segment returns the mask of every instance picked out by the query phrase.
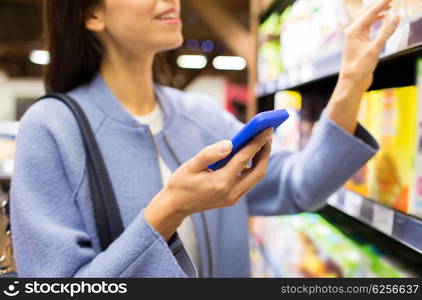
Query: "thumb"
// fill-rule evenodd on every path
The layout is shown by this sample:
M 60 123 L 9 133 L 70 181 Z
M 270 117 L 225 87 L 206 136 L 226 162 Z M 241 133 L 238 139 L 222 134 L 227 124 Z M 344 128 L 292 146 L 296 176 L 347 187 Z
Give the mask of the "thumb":
M 383 24 L 375 40 L 375 44 L 376 46 L 379 50 L 381 52 L 385 45 L 388 39 L 391 37 L 398 27 L 400 23 L 400 17 L 394 14 L 391 14 L 386 20 Z
M 232 142 L 229 140 L 224 140 L 214 144 L 206 147 L 195 156 L 186 163 L 186 166 L 193 172 L 199 172 L 206 169 L 209 165 L 214 163 L 224 158 L 230 154 L 232 149 Z

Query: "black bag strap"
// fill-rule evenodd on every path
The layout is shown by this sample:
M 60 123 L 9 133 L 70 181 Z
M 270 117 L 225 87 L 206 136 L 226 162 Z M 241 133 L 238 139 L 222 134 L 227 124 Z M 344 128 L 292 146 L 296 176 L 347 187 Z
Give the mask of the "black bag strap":
M 53 98 L 61 101 L 69 107 L 78 122 L 83 141 L 85 147 L 87 168 L 91 192 L 92 201 L 95 217 L 97 231 L 102 250 L 105 250 L 114 240 L 118 238 L 123 231 L 123 225 L 120 212 L 111 181 L 99 147 L 91 127 L 84 112 L 78 103 L 68 95 L 56 93 L 51 93 L 42 97 L 37 101 L 48 98 Z

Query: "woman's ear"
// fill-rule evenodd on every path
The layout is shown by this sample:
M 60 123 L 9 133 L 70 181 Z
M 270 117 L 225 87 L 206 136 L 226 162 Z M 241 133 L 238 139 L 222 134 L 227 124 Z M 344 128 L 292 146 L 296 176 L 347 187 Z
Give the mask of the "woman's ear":
M 105 28 L 103 13 L 100 9 L 101 8 L 97 8 L 91 10 L 86 17 L 85 25 L 88 30 L 95 32 L 102 32 Z

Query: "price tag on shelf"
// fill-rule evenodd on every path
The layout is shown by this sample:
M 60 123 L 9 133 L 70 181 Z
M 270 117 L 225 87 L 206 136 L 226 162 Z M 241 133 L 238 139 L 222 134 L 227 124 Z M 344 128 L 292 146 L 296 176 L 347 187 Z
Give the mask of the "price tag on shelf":
M 344 197 L 344 212 L 345 212 L 351 216 L 355 217 L 360 216 L 361 212 L 362 202 L 362 197 L 359 195 L 352 192 L 346 191 Z
M 272 80 L 273 81 L 269 81 L 266 86 L 266 93 L 269 94 L 275 93 L 277 90 L 277 82 Z
M 338 193 L 336 193 L 332 194 L 327 200 L 327 203 L 332 206 L 335 207 L 336 207 L 340 204 L 338 204 L 338 200 L 339 196 Z
M 287 78 L 286 73 L 285 75 L 284 73 L 280 75 L 277 80 L 277 85 L 279 90 L 284 90 L 287 86 Z
M 299 76 L 300 74 L 298 69 L 297 67 L 295 68 L 290 69 L 288 73 L 287 72 L 288 79 L 288 83 L 290 86 L 294 86 L 298 84 L 299 82 Z
M 376 204 L 374 205 L 373 214 L 373 218 L 372 225 L 379 230 L 384 233 L 388 235 L 391 235 L 393 230 L 394 218 L 394 213 L 393 209 L 387 208 L 383 206 Z
M 311 63 L 305 63 L 307 64 L 303 64 L 300 69 L 300 80 L 301 82 L 305 82 L 310 81 L 313 77 L 313 67 Z

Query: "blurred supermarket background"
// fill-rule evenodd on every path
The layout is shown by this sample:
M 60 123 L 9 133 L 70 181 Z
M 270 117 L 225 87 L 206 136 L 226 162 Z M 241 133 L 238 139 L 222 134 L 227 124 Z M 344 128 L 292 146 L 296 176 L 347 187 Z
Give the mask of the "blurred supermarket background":
M 370 90 L 363 98 L 359 117 L 362 124 L 374 135 L 381 145 L 381 151 L 340 190 L 329 198 L 327 206 L 320 211 L 289 216 L 251 218 L 250 225 L 251 266 L 253 277 L 405 277 L 422 276 L 422 155 L 422 76 L 422 51 L 422 0 L 395 0 L 392 10 L 402 18 L 401 25 L 384 50 Z M 372 0 L 181 0 L 185 42 L 181 48 L 168 53 L 167 57 L 172 74 L 172 85 L 177 88 L 209 93 L 240 120 L 246 121 L 258 112 L 276 108 L 287 108 L 292 118 L 277 132 L 279 142 L 276 147 L 296 151 L 304 147 L 328 100 L 336 82 L 342 51 L 344 30 Z M 42 0 L 0 0 L 0 201 L 7 199 L 14 162 L 14 142 L 22 115 L 44 92 L 42 77 L 43 66 L 49 63 L 48 52 L 43 50 L 42 17 Z M 0 233 L 0 252 L 8 247 L 6 236 Z M 1 233 L 5 230 L 6 217 L 0 216 Z M 0 254 L 0 265 L 8 265 Z M 372 30 L 375 35 L 380 24 L 376 24 Z

